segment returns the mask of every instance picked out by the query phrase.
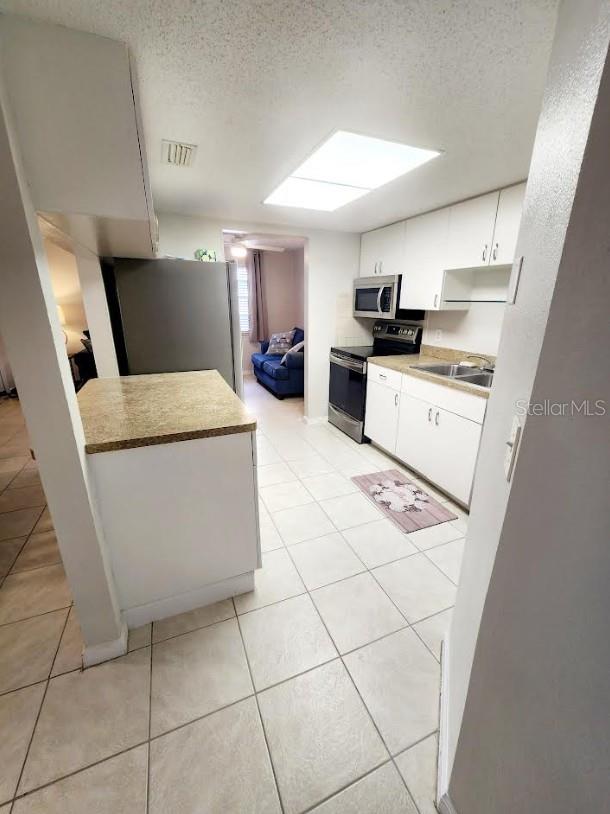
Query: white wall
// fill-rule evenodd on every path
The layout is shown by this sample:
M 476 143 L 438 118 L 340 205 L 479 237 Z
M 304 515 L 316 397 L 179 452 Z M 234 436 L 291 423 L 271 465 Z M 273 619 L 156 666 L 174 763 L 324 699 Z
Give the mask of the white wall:
M 311 419 L 326 417 L 328 404 L 329 352 L 331 346 L 337 344 L 364 344 L 371 341 L 371 324 L 366 320 L 358 321 L 351 316 L 351 293 L 353 280 L 358 274 L 360 239 L 358 234 L 330 232 L 318 230 L 302 230 L 297 234 L 295 228 L 236 222 L 229 218 L 223 221 L 181 215 L 174 213 L 158 213 L 159 225 L 159 254 L 191 258 L 197 247 L 216 249 L 219 258 L 223 257 L 222 229 L 240 229 L 257 233 L 299 236 L 306 239 L 304 271 L 306 349 L 305 354 L 305 415 Z
M 610 66 L 606 70 L 590 137 L 589 128 L 610 39 L 610 6 L 601 0 L 561 5 L 545 95 L 532 159 L 517 250 L 525 259 L 517 303 L 507 309 L 479 458 L 460 584 L 448 642 L 447 674 L 449 792 L 458 814 L 556 813 L 601 810 L 608 802 L 608 711 L 610 703 L 607 575 L 610 571 L 610 526 L 607 505 L 608 465 L 608 417 L 527 417 L 512 484 L 505 482 L 503 459 L 517 400 L 567 402 L 610 397 L 608 305 L 610 301 L 608 270 L 610 203 L 610 173 L 606 150 L 610 137 Z M 570 328 L 570 343 L 565 342 L 565 327 Z
M 87 322 L 78 272 L 75 256 L 46 238 L 44 244 L 53 292 L 57 305 L 61 306 L 65 317 L 66 323 L 63 329 L 67 338 L 66 349 L 68 353 L 74 353 L 84 349 L 81 340 L 82 333 L 87 327 Z
M 423 344 L 497 356 L 506 305 L 501 303 L 473 303 L 467 311 L 427 311 L 422 341 Z
M 223 225 L 219 222 L 200 217 L 188 216 L 176 213 L 157 213 L 159 224 L 159 239 L 158 252 L 159 256 L 167 256 L 191 260 L 195 260 L 195 251 L 200 248 L 215 251 L 218 260 L 224 260 L 224 244 L 222 231 Z
M 303 327 L 304 314 L 303 309 L 303 291 L 304 281 L 303 268 L 304 256 L 303 249 L 279 252 L 262 251 L 262 267 L 269 333 L 277 332 L 290 329 L 296 326 Z

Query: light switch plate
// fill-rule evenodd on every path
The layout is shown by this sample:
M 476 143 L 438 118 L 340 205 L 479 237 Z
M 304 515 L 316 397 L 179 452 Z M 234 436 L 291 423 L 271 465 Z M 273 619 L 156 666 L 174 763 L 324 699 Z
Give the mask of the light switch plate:
M 518 449 L 520 439 L 522 431 L 522 426 L 517 416 L 514 416 L 509 437 L 506 443 L 506 449 L 504 459 L 504 469 L 506 478 L 509 483 L 511 480 Z

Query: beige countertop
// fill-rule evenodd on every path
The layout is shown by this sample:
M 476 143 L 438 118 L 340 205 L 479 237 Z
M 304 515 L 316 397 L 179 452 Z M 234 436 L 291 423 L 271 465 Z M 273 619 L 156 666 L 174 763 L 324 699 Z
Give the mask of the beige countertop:
M 79 391 L 78 400 L 86 441 L 85 449 L 88 454 L 253 431 L 257 428 L 255 419 L 217 371 L 202 371 L 143 375 L 92 379 Z
M 368 358 L 368 362 L 395 371 L 426 380 L 458 390 L 470 393 L 485 399 L 489 398 L 490 388 L 484 387 L 452 378 L 417 369 L 417 365 L 425 364 L 454 363 L 464 360 L 469 353 L 451 349 L 437 348 L 422 345 L 422 353 L 418 354 L 371 357 Z

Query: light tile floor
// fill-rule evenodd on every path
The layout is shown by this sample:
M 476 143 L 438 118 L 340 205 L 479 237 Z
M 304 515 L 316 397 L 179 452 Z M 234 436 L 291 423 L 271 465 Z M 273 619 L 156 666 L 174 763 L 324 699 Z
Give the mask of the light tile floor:
M 402 533 L 356 490 L 351 476 L 399 466 L 375 447 L 357 445 L 330 425 L 306 425 L 300 398 L 278 401 L 251 379 L 246 381 L 246 401 L 258 420 L 258 465 L 263 563 L 253 592 L 131 631 L 127 656 L 81 671 L 82 638 L 18 402 L 0 401 L 0 731 L 0 810 L 5 814 L 76 814 L 89 809 L 99 814 L 235 813 L 400 814 L 433 814 L 434 808 L 440 667 L 440 642 L 450 620 L 463 550 L 468 515 L 452 505 L 459 519 L 409 536 Z

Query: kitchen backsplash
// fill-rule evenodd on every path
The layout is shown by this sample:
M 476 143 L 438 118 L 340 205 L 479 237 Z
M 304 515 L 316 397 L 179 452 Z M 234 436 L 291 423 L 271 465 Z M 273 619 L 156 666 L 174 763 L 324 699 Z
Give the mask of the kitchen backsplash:
M 473 303 L 468 311 L 427 311 L 422 341 L 425 345 L 456 349 L 493 355 L 497 355 L 506 304 L 500 303 Z

